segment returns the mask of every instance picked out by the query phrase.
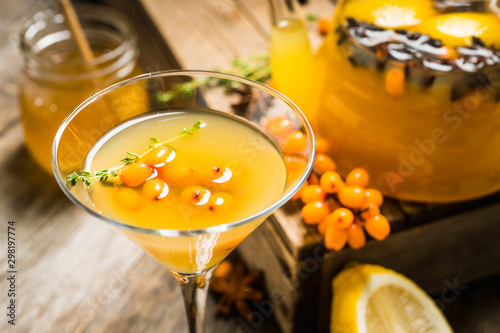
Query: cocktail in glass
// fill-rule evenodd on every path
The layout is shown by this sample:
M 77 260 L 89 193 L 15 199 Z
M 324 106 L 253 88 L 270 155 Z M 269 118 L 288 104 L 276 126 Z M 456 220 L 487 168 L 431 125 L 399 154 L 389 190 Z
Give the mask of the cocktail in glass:
M 304 182 L 311 169 L 314 156 L 314 138 L 309 124 L 298 108 L 281 94 L 262 84 L 242 78 L 219 73 L 198 71 L 171 71 L 144 75 L 114 85 L 91 97 L 77 108 L 62 124 L 56 136 L 53 148 L 53 167 L 58 183 L 71 200 L 88 212 L 116 228 L 165 266 L 170 269 L 182 287 L 191 332 L 203 332 L 204 309 L 208 284 L 213 269 L 223 259 L 276 209 L 290 198 Z M 298 132 L 302 134 L 293 151 L 284 153 L 282 147 L 287 137 Z M 121 91 L 136 91 L 135 101 L 123 101 Z M 122 105 L 130 102 L 144 106 L 132 112 Z M 286 126 L 275 126 L 285 120 Z

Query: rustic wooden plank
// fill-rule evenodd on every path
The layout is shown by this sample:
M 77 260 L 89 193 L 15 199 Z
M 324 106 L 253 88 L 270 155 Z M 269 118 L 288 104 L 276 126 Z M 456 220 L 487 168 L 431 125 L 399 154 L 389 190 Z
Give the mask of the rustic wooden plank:
M 173 52 L 183 69 L 202 69 L 227 68 L 234 57 L 243 57 L 262 52 L 267 47 L 267 40 L 260 35 L 245 18 L 231 1 L 190 0 L 186 1 L 164 0 L 141 0 L 144 7 L 169 45 L 173 46 Z M 168 14 L 175 8 L 175 15 Z
M 497 301 L 500 296 L 500 276 L 494 276 L 471 284 L 467 284 L 466 289 L 462 288 L 454 294 L 446 293 L 446 297 L 448 297 L 448 301 L 441 306 L 445 315 L 449 320 L 451 326 L 455 328 L 455 333 L 492 332 L 498 332 L 500 328 L 500 302 Z M 464 315 L 464 309 L 466 309 L 468 315 Z M 442 296 L 438 294 L 434 296 L 438 298 Z M 476 304 L 481 304 L 481 306 L 476 306 Z
M 178 60 L 174 55 L 171 49 L 162 37 L 160 31 L 147 14 L 146 10 L 139 1 L 102 0 L 98 3 L 111 7 L 125 15 L 139 36 L 138 41 L 138 45 L 140 52 L 140 57 L 139 61 L 145 72 L 153 72 L 157 71 L 182 68 Z
M 500 202 L 500 192 L 485 197 L 458 203 L 444 204 L 428 204 L 422 203 L 400 202 L 398 203 L 403 213 L 405 214 L 408 226 L 415 226 L 452 215 L 459 214 L 474 209 L 486 206 L 495 203 Z

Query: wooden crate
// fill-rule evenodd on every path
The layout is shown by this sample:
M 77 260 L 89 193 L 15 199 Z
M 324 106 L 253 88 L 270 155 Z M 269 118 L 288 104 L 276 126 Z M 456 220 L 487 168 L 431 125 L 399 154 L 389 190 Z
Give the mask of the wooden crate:
M 500 214 L 500 193 L 478 200 L 450 205 L 422 205 L 386 200 L 380 211 L 391 221 L 392 231 L 390 237 L 383 241 L 370 240 L 361 250 L 345 249 L 339 252 L 327 251 L 314 227 L 307 226 L 300 219 L 300 203 L 289 203 L 277 212 L 238 247 L 239 254 L 248 264 L 251 269 L 263 270 L 269 300 L 260 310 L 262 316 L 274 315 L 283 332 L 328 332 L 332 295 L 331 283 L 334 276 L 349 262 L 355 262 L 379 264 L 407 275 L 431 295 L 437 295 L 437 302 L 448 302 L 453 296 L 451 288 L 455 286 L 457 290 L 468 283 L 500 273 Z

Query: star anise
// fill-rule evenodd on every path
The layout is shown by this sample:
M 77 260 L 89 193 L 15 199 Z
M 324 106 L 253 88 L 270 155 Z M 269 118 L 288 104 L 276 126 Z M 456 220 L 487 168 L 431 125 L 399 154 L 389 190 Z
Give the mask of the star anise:
M 234 309 L 244 318 L 248 321 L 252 320 L 254 315 L 249 306 L 248 301 L 262 301 L 264 296 L 263 292 L 254 287 L 261 280 L 262 276 L 261 271 L 252 272 L 248 273 L 245 265 L 241 262 L 235 265 L 230 260 L 224 260 L 219 266 L 214 273 L 210 286 L 213 291 L 221 295 L 217 308 L 218 312 L 227 315 L 231 315 Z

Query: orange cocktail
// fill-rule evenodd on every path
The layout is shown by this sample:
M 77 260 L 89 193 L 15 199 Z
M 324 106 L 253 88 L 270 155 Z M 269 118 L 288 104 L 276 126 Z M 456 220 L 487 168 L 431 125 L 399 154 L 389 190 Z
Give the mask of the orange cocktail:
M 167 113 L 160 113 L 132 119 L 102 137 L 88 154 L 84 169 L 93 174 L 102 169 L 114 171 L 105 182 L 92 181 L 87 193 L 94 204 L 104 215 L 132 226 L 150 229 L 162 229 L 183 230 L 201 229 L 239 220 L 254 214 L 279 198 L 285 186 L 286 172 L 283 159 L 275 144 L 268 139 L 267 135 L 253 126 L 222 113 L 191 110 L 171 111 Z M 253 224 L 235 233 L 206 237 L 193 237 L 190 241 L 148 236 L 132 233 L 127 235 L 166 266 L 179 272 L 190 273 L 201 271 L 219 262 L 254 228 Z M 203 252 L 197 251 L 197 247 L 204 248 Z M 127 155 L 126 162 L 119 162 Z

